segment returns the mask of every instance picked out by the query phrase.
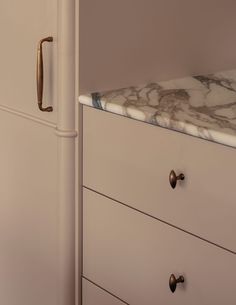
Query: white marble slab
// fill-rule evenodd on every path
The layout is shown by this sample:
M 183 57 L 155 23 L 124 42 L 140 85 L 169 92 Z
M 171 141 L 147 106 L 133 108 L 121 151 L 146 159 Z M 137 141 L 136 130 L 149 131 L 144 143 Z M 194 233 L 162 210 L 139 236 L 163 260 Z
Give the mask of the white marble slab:
M 232 70 L 203 76 L 197 76 L 156 83 L 150 83 L 146 85 L 131 87 L 112 91 L 83 95 L 79 97 L 79 101 L 83 104 L 142 121 L 174 130 L 236 148 L 236 70 Z

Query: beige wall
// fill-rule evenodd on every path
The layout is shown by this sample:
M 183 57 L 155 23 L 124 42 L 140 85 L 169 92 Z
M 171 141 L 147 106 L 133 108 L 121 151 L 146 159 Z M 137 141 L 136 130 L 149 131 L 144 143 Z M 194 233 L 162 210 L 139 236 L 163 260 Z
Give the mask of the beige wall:
M 153 80 L 162 80 L 192 74 L 212 72 L 218 70 L 236 68 L 236 0 L 80 0 L 80 83 L 81 93 L 99 90 L 110 89 L 142 83 Z

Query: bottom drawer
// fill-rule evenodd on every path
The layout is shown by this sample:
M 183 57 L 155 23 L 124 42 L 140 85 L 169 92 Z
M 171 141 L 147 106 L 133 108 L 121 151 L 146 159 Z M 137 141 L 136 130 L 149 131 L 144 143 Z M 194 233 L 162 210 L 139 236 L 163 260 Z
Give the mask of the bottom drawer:
M 83 294 L 83 298 L 82 305 L 124 305 L 127 303 L 124 303 L 98 287 L 94 285 L 88 281 L 84 279 L 83 279 L 82 283 L 83 287 L 82 294 Z
M 233 254 L 190 235 L 158 221 L 84 188 L 84 222 L 83 237 L 84 243 L 83 248 L 84 253 L 83 272 L 85 276 L 132 305 L 165 305 L 169 304 L 182 305 L 220 305 L 224 304 L 231 305 L 236 305 L 235 283 L 236 265 L 236 256 Z M 170 292 L 169 279 L 172 274 L 184 277 L 185 282 L 178 284 L 175 293 Z

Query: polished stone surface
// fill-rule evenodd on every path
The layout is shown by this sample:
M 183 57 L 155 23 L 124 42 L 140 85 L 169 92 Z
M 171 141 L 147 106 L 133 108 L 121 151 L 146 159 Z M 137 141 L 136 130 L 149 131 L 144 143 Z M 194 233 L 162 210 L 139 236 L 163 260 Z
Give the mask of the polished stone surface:
M 156 83 L 151 83 L 141 86 L 134 86 L 122 89 L 79 96 L 79 101 L 83 104 L 142 121 L 174 130 L 236 148 L 236 70 L 231 70 L 203 76 L 196 76 Z

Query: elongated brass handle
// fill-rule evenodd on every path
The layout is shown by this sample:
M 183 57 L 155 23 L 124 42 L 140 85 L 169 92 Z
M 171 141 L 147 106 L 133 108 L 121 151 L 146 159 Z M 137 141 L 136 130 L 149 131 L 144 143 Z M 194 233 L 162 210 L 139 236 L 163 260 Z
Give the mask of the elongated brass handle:
M 176 186 L 178 180 L 184 180 L 185 178 L 184 174 L 182 172 L 181 174 L 177 176 L 175 172 L 173 171 L 175 170 L 172 170 L 169 175 L 169 182 L 172 188 L 174 189 Z
M 173 294 L 175 291 L 178 283 L 184 283 L 184 278 L 185 277 L 181 276 L 180 277 L 176 279 L 175 275 L 173 274 L 171 274 L 169 281 L 169 285 L 170 289 L 172 292 Z
M 42 46 L 44 42 L 51 42 L 53 41 L 53 37 L 47 37 L 39 41 L 37 52 L 37 70 L 36 74 L 37 82 L 37 90 L 38 106 L 41 111 L 47 112 L 51 112 L 53 111 L 53 107 L 49 106 L 50 107 L 43 107 L 42 102 L 43 104 L 43 95 L 44 77 L 43 59 L 43 55 Z

